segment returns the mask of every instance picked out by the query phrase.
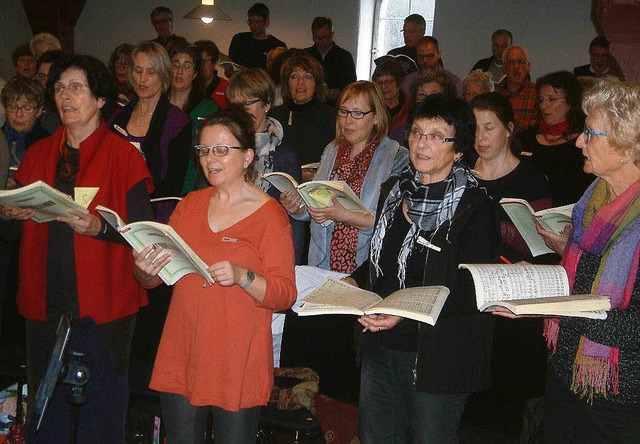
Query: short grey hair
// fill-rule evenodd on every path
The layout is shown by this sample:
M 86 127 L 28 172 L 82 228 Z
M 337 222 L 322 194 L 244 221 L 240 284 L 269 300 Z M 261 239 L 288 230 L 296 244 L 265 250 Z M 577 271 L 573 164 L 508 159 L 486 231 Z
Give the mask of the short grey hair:
M 524 47 L 517 45 L 511 45 L 503 52 L 502 56 L 502 60 L 503 66 L 506 62 L 506 57 L 510 50 L 515 49 L 519 49 L 524 52 L 526 60 L 530 63 L 528 52 Z

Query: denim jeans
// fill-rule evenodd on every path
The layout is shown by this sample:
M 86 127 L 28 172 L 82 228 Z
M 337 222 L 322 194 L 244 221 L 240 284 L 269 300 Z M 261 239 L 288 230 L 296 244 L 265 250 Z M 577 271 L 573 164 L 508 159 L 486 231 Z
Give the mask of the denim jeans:
M 167 443 L 172 444 L 203 444 L 205 437 L 208 415 L 211 410 L 213 417 L 213 430 L 215 444 L 255 444 L 261 406 L 243 409 L 237 412 L 228 411 L 218 407 L 204 406 L 192 406 L 185 396 L 169 393 L 161 393 L 162 419 L 167 436 Z
M 372 334 L 366 334 L 361 337 L 360 350 L 362 363 L 359 408 L 359 435 L 364 444 L 380 443 L 390 444 L 407 442 L 407 437 L 411 437 L 412 443 L 444 443 L 455 442 L 457 430 L 464 407 L 467 401 L 468 394 L 433 394 L 416 391 L 412 374 L 417 353 L 393 350 L 377 344 Z

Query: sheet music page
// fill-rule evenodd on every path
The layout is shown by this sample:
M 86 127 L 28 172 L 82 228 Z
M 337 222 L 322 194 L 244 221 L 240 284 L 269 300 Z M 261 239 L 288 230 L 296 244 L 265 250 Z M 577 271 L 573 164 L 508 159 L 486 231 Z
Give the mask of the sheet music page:
M 309 303 L 329 305 L 354 308 L 362 312 L 382 299 L 374 293 L 373 293 L 345 283 L 330 278 L 310 294 L 305 301 Z
M 408 288 L 395 292 L 376 305 L 376 309 L 392 308 L 406 311 L 423 313 L 430 316 L 436 310 L 440 310 L 449 293 L 449 288 L 442 286 L 433 286 L 431 287 L 418 287 Z
M 495 302 L 509 300 L 569 295 L 569 285 L 567 276 L 563 267 L 558 265 L 538 265 L 516 264 L 505 265 L 499 264 L 460 264 L 459 267 L 468 269 L 471 273 L 475 284 L 477 304 L 478 308 L 489 302 Z

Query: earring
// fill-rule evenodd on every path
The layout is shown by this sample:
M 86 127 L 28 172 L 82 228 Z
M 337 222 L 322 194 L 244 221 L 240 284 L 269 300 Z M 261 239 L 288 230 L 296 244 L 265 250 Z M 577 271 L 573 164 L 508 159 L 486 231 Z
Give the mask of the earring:
M 620 159 L 620 163 L 624 165 L 626 165 L 628 162 L 628 160 L 622 159 Z

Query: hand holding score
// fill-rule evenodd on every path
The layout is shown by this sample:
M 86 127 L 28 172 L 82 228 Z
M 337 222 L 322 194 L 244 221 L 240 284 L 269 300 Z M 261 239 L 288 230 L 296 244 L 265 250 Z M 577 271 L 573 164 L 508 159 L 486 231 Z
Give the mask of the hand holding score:
M 77 217 L 56 217 L 57 221 L 65 223 L 71 227 L 76 233 L 92 237 L 94 237 L 99 234 L 102 228 L 102 222 L 97 216 L 87 213 L 83 213 L 76 210 L 69 210 L 69 213 Z
M 289 190 L 284 190 L 280 195 L 280 202 L 287 212 L 298 215 L 304 211 L 304 207 L 301 206 L 303 202 L 302 198 L 297 192 Z
M 562 255 L 571 235 L 572 231 L 572 225 L 567 223 L 564 227 L 564 230 L 562 234 L 557 234 L 553 232 L 548 231 L 543 228 L 536 219 L 536 230 L 543 239 L 546 245 L 558 254 Z
M 376 315 L 370 315 L 362 316 L 358 318 L 358 322 L 364 327 L 363 332 L 368 331 L 376 333 L 385 330 L 389 330 L 395 327 L 403 318 L 398 316 L 378 314 Z
M 9 206 L 0 205 L 0 218 L 7 220 L 28 220 L 34 216 L 33 210 L 27 209 L 17 208 Z
M 328 220 L 336 222 L 347 222 L 350 216 L 351 212 L 344 208 L 339 202 L 338 198 L 334 195 L 332 198 L 332 205 L 323 208 L 317 207 L 308 207 L 307 210 L 314 222 L 321 224 Z
M 166 254 L 162 247 L 154 244 L 147 247 L 139 253 L 133 252 L 135 268 L 134 271 L 137 271 L 138 276 L 142 278 L 149 278 L 157 276 L 162 268 L 171 261 L 171 255 L 167 252 Z

